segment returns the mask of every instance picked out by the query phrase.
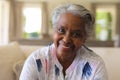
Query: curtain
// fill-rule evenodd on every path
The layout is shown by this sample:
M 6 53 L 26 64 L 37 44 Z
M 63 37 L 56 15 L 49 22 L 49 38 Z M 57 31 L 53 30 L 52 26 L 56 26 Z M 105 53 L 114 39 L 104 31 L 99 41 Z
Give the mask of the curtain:
M 9 30 L 8 32 L 9 28 L 9 2 L 4 0 L 2 1 L 0 1 L 0 45 L 3 45 L 8 43 L 9 41 L 9 32 L 8 34 Z

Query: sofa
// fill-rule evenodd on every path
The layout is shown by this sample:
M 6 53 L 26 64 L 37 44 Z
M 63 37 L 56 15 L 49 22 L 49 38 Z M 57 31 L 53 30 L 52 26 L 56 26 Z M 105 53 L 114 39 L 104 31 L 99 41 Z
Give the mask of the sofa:
M 12 43 L 5 45 L 0 46 L 0 60 L 1 58 L 0 63 L 0 80 L 19 80 L 19 78 L 22 68 L 24 64 L 24 62 L 26 59 L 34 50 L 44 47 L 45 46 L 36 46 L 24 45 L 20 45 L 20 44 L 16 42 L 12 42 Z M 95 51 L 93 52 L 95 52 L 102 57 L 105 63 L 107 69 L 108 75 L 109 80 L 120 80 L 120 70 L 119 72 L 120 64 L 120 48 L 106 47 L 91 47 L 89 48 Z
M 35 50 L 41 47 L 42 46 L 37 47 L 39 46 L 23 46 L 16 42 L 11 42 L 13 43 L 8 43 L 10 44 L 0 46 L 0 80 L 19 80 L 20 72 L 21 74 L 22 67 L 24 63 L 24 62 L 30 53 L 31 53 Z

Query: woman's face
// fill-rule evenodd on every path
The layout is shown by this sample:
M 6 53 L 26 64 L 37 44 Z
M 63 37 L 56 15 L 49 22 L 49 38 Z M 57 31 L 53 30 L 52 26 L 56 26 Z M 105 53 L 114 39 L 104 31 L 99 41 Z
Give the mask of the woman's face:
M 54 31 L 53 38 L 56 49 L 58 55 L 63 56 L 68 56 L 70 53 L 70 55 L 73 54 L 71 55 L 75 54 L 79 47 L 80 48 L 82 46 L 85 41 L 86 37 L 85 36 L 85 28 L 84 30 L 85 26 L 84 21 L 79 17 L 70 13 L 63 13 L 60 17 L 54 29 Z

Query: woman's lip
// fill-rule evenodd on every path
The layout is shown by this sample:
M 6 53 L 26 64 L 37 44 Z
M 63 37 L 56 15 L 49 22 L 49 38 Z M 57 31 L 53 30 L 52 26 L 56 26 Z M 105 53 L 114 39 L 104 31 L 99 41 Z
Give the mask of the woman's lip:
M 70 47 L 62 46 L 62 50 L 64 51 L 68 51 L 72 49 Z
M 66 42 L 66 44 L 61 41 L 60 41 L 59 45 L 61 45 L 63 49 L 64 49 L 68 50 L 73 48 L 73 45 L 71 44 L 67 44 Z
M 68 50 L 72 49 L 71 46 L 63 45 L 62 46 L 62 47 L 64 50 Z
M 67 46 L 63 45 L 63 48 L 70 48 L 70 46 Z

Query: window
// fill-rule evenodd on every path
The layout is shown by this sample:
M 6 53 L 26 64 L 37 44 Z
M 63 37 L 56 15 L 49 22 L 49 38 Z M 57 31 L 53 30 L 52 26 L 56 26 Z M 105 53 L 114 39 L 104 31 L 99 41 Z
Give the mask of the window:
M 95 29 L 96 33 L 96 39 L 99 40 L 106 41 L 107 40 L 111 40 L 112 38 L 112 34 L 111 29 L 112 31 L 112 12 L 111 11 L 113 10 L 109 10 L 104 8 L 98 8 L 96 11 L 96 26 L 95 24 L 96 28 L 96 31 Z
M 119 40 L 119 33 L 120 35 L 119 31 L 120 33 L 119 24 L 120 26 L 119 19 L 119 12 L 120 14 L 119 10 L 119 6 L 120 8 L 119 4 L 115 3 L 106 3 L 108 2 L 104 3 L 99 3 L 95 2 L 97 3 L 92 3 L 92 12 L 94 13 L 96 20 L 95 18 L 96 22 L 95 20 L 94 30 L 95 30 L 93 35 L 91 39 L 87 43 L 91 45 L 89 46 L 95 46 L 104 47 L 102 46 L 107 47 L 112 47 L 117 45 L 115 44 L 119 42 L 118 38 Z
M 49 22 L 48 17 L 47 2 L 35 1 L 32 2 L 28 1 L 15 1 L 13 6 L 13 11 L 11 12 L 15 12 L 11 15 L 15 15 L 10 18 L 13 19 L 12 23 L 11 24 L 15 25 L 10 27 L 12 27 L 11 33 L 12 31 L 12 34 L 13 32 L 12 37 L 11 41 L 17 41 L 21 44 L 28 45 L 45 45 L 49 43 L 50 41 L 51 43 L 51 39 L 49 35 L 49 25 L 48 27 Z
M 39 6 L 34 5 L 36 6 L 32 5 L 32 6 L 29 5 L 25 5 L 22 10 L 22 25 L 23 23 L 22 27 L 23 25 L 23 30 L 22 37 L 26 39 L 39 39 L 41 32 L 42 17 L 41 14 L 41 7 Z
M 95 37 L 97 40 L 106 41 L 113 40 L 113 36 L 115 35 L 115 25 L 114 27 L 115 21 L 115 17 L 116 19 L 115 14 L 115 7 L 111 5 L 106 5 L 108 6 L 104 5 L 97 5 L 96 10 L 95 14 L 96 12 L 96 17 L 95 32 Z

